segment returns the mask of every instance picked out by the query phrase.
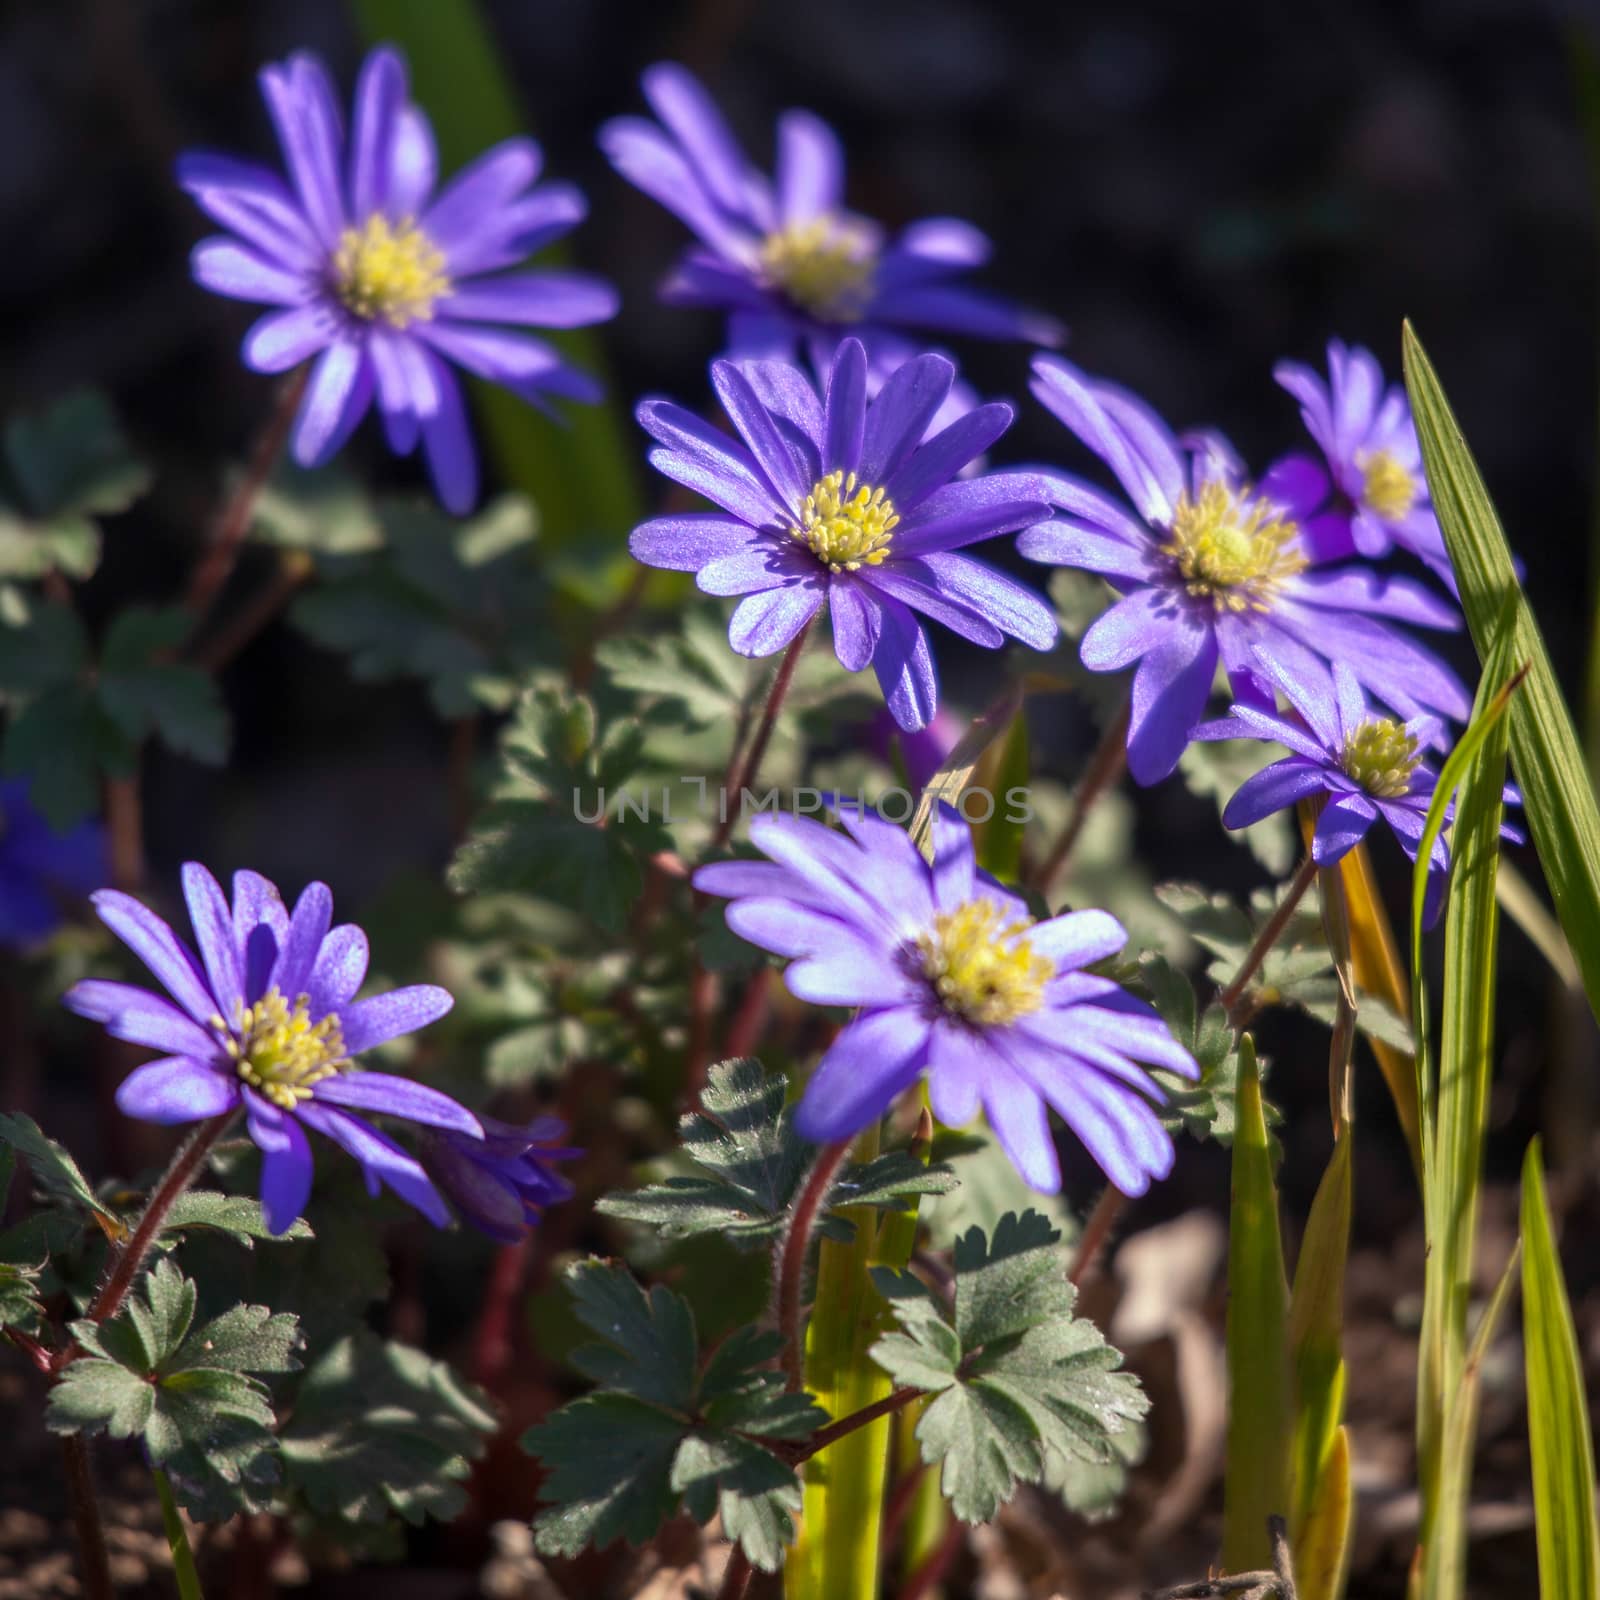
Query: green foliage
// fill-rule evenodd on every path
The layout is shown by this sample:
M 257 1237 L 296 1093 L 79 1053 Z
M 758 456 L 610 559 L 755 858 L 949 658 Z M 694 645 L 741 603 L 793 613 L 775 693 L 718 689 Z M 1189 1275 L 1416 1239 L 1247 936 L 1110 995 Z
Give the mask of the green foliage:
M 1593 1600 L 1600 1591 L 1600 1533 L 1596 1513 L 1596 1474 L 1581 1352 L 1545 1197 L 1538 1140 L 1528 1147 L 1523 1167 L 1521 1229 L 1525 1254 L 1523 1323 L 1527 1396 L 1541 1600 Z
M 215 1230 L 246 1249 L 252 1249 L 257 1240 L 286 1242 L 312 1239 L 312 1229 L 305 1219 L 297 1217 L 283 1233 L 275 1234 L 268 1230 L 260 1202 L 249 1196 L 224 1194 L 216 1191 L 188 1190 L 171 1204 L 162 1222 L 162 1233 L 181 1233 L 195 1229 Z
M 260 492 L 253 507 L 251 533 L 258 540 L 288 550 L 323 556 L 347 556 L 374 552 L 384 547 L 384 530 L 371 497 L 356 480 L 333 468 L 308 471 L 285 466 Z
M 1327 948 L 1315 893 L 1307 893 L 1261 964 L 1250 993 L 1255 1006 L 1294 1006 L 1331 1027 L 1337 1014 L 1339 990 L 1333 959 Z M 1214 894 L 1197 885 L 1179 882 L 1159 885 L 1155 892 L 1164 905 L 1179 918 L 1189 935 L 1212 956 L 1206 976 L 1222 985 L 1238 970 L 1258 934 L 1273 912 L 1279 894 L 1268 890 L 1255 891 L 1246 910 L 1225 894 Z M 1356 1024 L 1367 1035 L 1401 1049 L 1410 1050 L 1410 1033 L 1405 1023 L 1376 997 L 1361 994 Z
M 1273 1158 L 1264 1119 L 1253 1042 L 1247 1034 L 1241 1041 L 1228 1234 L 1228 1297 L 1226 1351 L 1229 1378 L 1222 1559 L 1226 1570 L 1237 1571 L 1269 1566 L 1268 1517 L 1287 1514 L 1292 1503 L 1291 1448 L 1294 1413 L 1288 1329 L 1288 1305 Z
M 0 700 L 12 709 L 0 755 L 6 772 L 30 776 L 33 800 L 58 828 L 75 822 L 98 807 L 100 775 L 125 776 L 132 771 L 138 744 L 152 734 L 177 751 L 207 763 L 221 762 L 227 750 L 228 720 L 215 684 L 202 670 L 174 659 L 193 621 L 182 609 L 131 608 L 114 619 L 107 630 L 98 664 L 92 662 L 88 638 L 76 614 L 66 607 L 39 602 L 9 625 L 0 625 Z
M 391 500 L 380 507 L 381 548 L 323 557 L 321 585 L 295 602 L 291 615 L 296 624 L 327 649 L 350 654 L 352 674 L 360 681 L 422 680 L 439 716 L 458 719 L 481 709 L 504 710 L 513 699 L 516 681 L 531 669 L 548 663 L 547 588 L 530 554 L 537 530 L 533 505 L 519 496 L 504 496 L 467 522 L 454 522 L 430 506 Z M 271 520 L 279 539 L 336 538 L 348 545 L 362 539 L 368 529 L 334 496 L 330 508 L 298 518 L 278 514 Z
M 316 1514 L 359 1523 L 377 1523 L 396 1515 L 413 1524 L 455 1516 L 467 1502 L 463 1482 L 497 1424 L 486 1395 L 460 1381 L 448 1366 L 411 1347 L 364 1331 L 336 1339 L 309 1369 L 294 1394 L 293 1411 L 279 1438 L 286 1488 Z
M 128 445 L 107 399 L 97 391 L 79 390 L 68 394 L 39 416 L 14 418 L 6 425 L 0 451 L 0 578 L 39 579 L 54 571 L 79 580 L 91 577 L 99 564 L 102 538 L 96 518 L 125 511 L 148 487 L 150 474 Z
M 522 697 L 502 745 L 507 771 L 506 782 L 484 811 L 451 867 L 451 884 L 462 892 L 521 890 L 566 906 L 610 931 L 621 931 L 643 887 L 642 856 L 667 848 L 671 840 L 658 821 L 626 806 L 623 785 L 641 768 L 643 731 L 638 719 L 622 718 L 601 727 L 592 701 L 563 687 L 537 687 Z M 604 795 L 603 827 L 581 819 L 595 816 Z
M 651 1226 L 668 1239 L 715 1232 L 743 1251 L 768 1244 L 781 1232 L 791 1203 L 816 1152 L 794 1133 L 783 1075 L 766 1073 L 759 1061 L 747 1058 L 714 1064 L 698 1112 L 685 1115 L 678 1126 L 684 1159 L 692 1171 L 637 1190 L 612 1193 L 601 1200 L 596 1208 L 604 1214 Z M 845 1168 L 831 1190 L 816 1230 L 821 1237 L 849 1239 L 854 1225 L 835 1211 L 841 1206 L 896 1208 L 915 1196 L 944 1193 L 956 1186 L 948 1167 L 927 1167 L 902 1149 Z
M 807 1394 L 789 1391 L 771 1363 L 778 1350 L 778 1336 L 746 1327 L 735 1332 L 707 1357 L 701 1355 L 689 1302 L 660 1285 L 645 1293 L 621 1266 L 590 1260 L 577 1264 L 568 1275 L 578 1317 L 601 1342 L 580 1348 L 571 1360 L 599 1389 L 560 1409 L 525 1435 L 523 1445 L 550 1468 L 543 1492 L 555 1503 L 534 1522 L 537 1547 L 546 1554 L 569 1555 L 622 1538 L 641 1545 L 681 1508 L 703 1524 L 719 1511 L 725 1531 L 762 1570 L 776 1570 L 795 1535 L 794 1516 L 800 1505 L 800 1479 L 774 1445 L 805 1438 L 828 1420 Z
M 291 1372 L 300 1365 L 292 1353 L 300 1340 L 295 1317 L 242 1304 L 195 1328 L 197 1288 L 171 1261 L 162 1260 L 148 1274 L 117 1317 L 100 1324 L 80 1319 L 70 1329 L 84 1353 L 66 1367 L 48 1399 L 47 1424 L 57 1433 L 107 1433 L 116 1438 L 139 1437 L 153 1465 L 170 1465 L 176 1490 L 193 1512 L 229 1515 L 240 1506 L 228 1488 L 267 1485 L 275 1473 L 265 1460 L 272 1448 L 273 1410 L 267 1386 L 254 1374 Z
M 1405 372 L 1433 501 L 1458 582 L 1463 610 L 1485 671 L 1493 644 L 1506 632 L 1509 661 L 1528 664 L 1528 677 L 1510 711 L 1509 753 L 1523 794 L 1526 819 L 1559 916 L 1580 969 L 1592 1009 L 1600 1016 L 1600 807 L 1541 632 L 1516 578 L 1512 554 L 1481 476 L 1428 357 L 1408 323 L 1404 332 Z M 1509 629 L 1500 620 L 1509 607 Z
M 0 1330 L 11 1328 L 28 1335 L 37 1332 L 42 1311 L 39 1296 L 39 1282 L 41 1266 L 0 1261 Z
M 1038 1482 L 1052 1458 L 1104 1463 L 1115 1459 L 1115 1438 L 1144 1416 L 1148 1403 L 1133 1375 L 1119 1371 L 1122 1357 L 1089 1321 L 1072 1316 L 1075 1291 L 1066 1278 L 1059 1233 L 1045 1218 L 1032 1211 L 1003 1216 L 990 1238 L 973 1228 L 955 1246 L 956 1287 L 953 1315 L 947 1313 L 922 1282 L 908 1273 L 878 1269 L 873 1276 L 901 1330 L 878 1341 L 870 1353 L 896 1383 L 935 1395 L 915 1429 L 925 1463 L 942 1465 L 942 1488 L 956 1515 L 969 1523 L 990 1520 L 1020 1481 Z
M 1179 774 L 1191 793 L 1214 803 L 1219 823 L 1219 829 L 1225 837 L 1244 844 L 1272 877 L 1284 878 L 1295 866 L 1301 846 L 1294 822 L 1293 808 L 1276 812 L 1243 830 L 1220 830 L 1221 811 L 1246 779 L 1286 753 L 1279 747 L 1261 740 L 1192 741 L 1179 758 Z
M 1155 1108 L 1164 1123 L 1174 1134 L 1180 1130 L 1197 1139 L 1210 1138 L 1227 1147 L 1234 1136 L 1238 1069 L 1237 1039 L 1223 1007 L 1214 1002 L 1201 1009 L 1192 982 L 1159 952 L 1146 952 L 1140 959 L 1138 978 L 1176 1040 L 1190 1051 L 1200 1068 L 1200 1077 L 1194 1081 L 1160 1069 L 1152 1072 L 1167 1098 Z
M 13 1115 L 0 1114 L 0 1146 L 14 1152 L 26 1162 L 36 1184 L 55 1204 L 99 1216 L 115 1226 L 120 1226 L 117 1218 L 97 1197 L 74 1160 L 59 1143 L 48 1138 L 31 1118 L 20 1112 Z

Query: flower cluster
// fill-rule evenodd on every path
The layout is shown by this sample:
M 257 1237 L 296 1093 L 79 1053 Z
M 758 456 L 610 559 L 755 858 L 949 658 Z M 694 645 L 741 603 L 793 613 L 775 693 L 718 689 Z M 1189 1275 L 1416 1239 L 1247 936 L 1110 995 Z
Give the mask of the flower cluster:
M 84 822 L 58 834 L 30 801 L 28 783 L 22 779 L 0 780 L 0 948 L 25 949 L 46 938 L 60 923 L 63 906 L 83 898 L 106 878 L 108 862 L 104 831 L 97 822 Z

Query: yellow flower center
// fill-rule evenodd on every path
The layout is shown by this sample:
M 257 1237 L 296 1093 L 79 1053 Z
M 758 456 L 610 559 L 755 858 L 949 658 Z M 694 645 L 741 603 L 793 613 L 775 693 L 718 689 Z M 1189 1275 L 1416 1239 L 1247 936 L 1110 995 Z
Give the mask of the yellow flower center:
M 791 537 L 806 545 L 832 572 L 857 571 L 864 565 L 879 566 L 889 554 L 893 531 L 899 520 L 892 501 L 886 498 L 883 489 L 859 483 L 855 473 L 833 472 L 816 482 L 801 508 L 799 524 L 790 529 Z
M 314 1024 L 309 1015 L 309 996 L 299 995 L 292 1007 L 278 989 L 270 989 L 253 1007 L 239 1006 L 231 1029 L 219 1015 L 212 1018 L 212 1027 L 224 1036 L 224 1043 L 241 1079 L 281 1109 L 290 1110 L 311 1097 L 313 1085 L 340 1072 L 347 1063 L 338 1017 L 332 1013 Z
M 836 323 L 859 320 L 869 300 L 876 266 L 875 252 L 870 238 L 859 229 L 828 215 L 771 232 L 761 244 L 760 266 L 767 282 L 813 315 Z
M 934 987 L 945 1010 L 975 1025 L 1004 1026 L 1042 1006 L 1044 984 L 1055 974 L 1055 963 L 1033 951 L 1027 934 L 1032 925 L 1027 919 L 1009 920 L 1005 911 L 986 899 L 977 899 L 935 917 L 932 930 L 919 936 L 915 942 L 925 976 Z
M 1369 794 L 1381 798 L 1398 798 L 1406 795 L 1419 762 L 1417 737 L 1393 719 L 1371 718 L 1362 723 L 1346 740 L 1339 759 L 1343 771 Z
M 445 256 L 409 216 L 394 224 L 382 214 L 372 214 L 360 228 L 345 228 L 332 261 L 338 297 L 353 314 L 367 321 L 382 320 L 400 329 L 417 320 L 431 320 L 434 302 L 452 288 L 445 270 Z
M 1413 473 L 1403 466 L 1387 451 L 1380 450 L 1357 459 L 1364 475 L 1362 498 L 1366 506 L 1385 520 L 1399 520 L 1410 512 L 1419 497 L 1419 485 Z
M 1204 486 L 1196 499 L 1186 491 L 1177 504 L 1165 553 L 1172 558 L 1191 595 L 1211 598 L 1217 611 L 1267 610 L 1281 583 L 1304 569 L 1308 562 L 1299 549 L 1297 524 L 1281 515 L 1273 505 L 1243 489 L 1234 492 L 1215 479 Z

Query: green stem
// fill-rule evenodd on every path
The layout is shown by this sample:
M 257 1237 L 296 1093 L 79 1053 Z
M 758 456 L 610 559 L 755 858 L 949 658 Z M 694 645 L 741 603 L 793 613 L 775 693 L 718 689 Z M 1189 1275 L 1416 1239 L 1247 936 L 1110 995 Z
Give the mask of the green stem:
M 180 1600 L 204 1600 L 196 1564 L 183 1522 L 167 1475 L 160 1468 L 153 1468 L 152 1473 L 160 1502 L 166 1535 L 173 1559 L 174 1571 Z
M 893 1321 L 869 1274 L 877 1266 L 903 1268 L 910 1258 L 917 1230 L 917 1204 L 881 1216 L 868 1207 L 843 1211 L 856 1228 L 848 1244 L 825 1239 L 820 1243 L 814 1306 L 807 1332 L 804 1372 L 805 1386 L 837 1421 L 816 1437 L 822 1446 L 806 1461 L 802 1530 L 784 1572 L 788 1600 L 877 1600 L 882 1523 L 893 1436 L 891 1413 L 916 1398 L 915 1391 L 897 1389 L 870 1357 L 869 1350 Z M 871 1160 L 879 1151 L 879 1131 L 874 1127 L 861 1134 L 853 1153 L 857 1161 Z M 926 1160 L 925 1140 L 911 1147 Z

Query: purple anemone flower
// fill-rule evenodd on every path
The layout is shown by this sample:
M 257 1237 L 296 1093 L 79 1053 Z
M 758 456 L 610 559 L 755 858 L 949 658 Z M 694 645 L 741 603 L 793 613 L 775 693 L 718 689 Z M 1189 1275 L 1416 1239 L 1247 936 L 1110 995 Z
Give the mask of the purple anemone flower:
M 24 949 L 47 938 L 61 922 L 63 905 L 83 898 L 107 876 L 108 859 L 104 830 L 98 822 L 85 821 L 58 834 L 30 801 L 26 779 L 0 780 L 0 947 Z
M 1291 697 L 1332 694 L 1328 663 L 1340 660 L 1374 697 L 1407 718 L 1430 712 L 1464 721 L 1471 707 L 1465 685 L 1442 661 L 1390 625 L 1396 621 L 1438 628 L 1460 627 L 1459 614 L 1447 602 L 1405 578 L 1384 577 L 1356 562 L 1320 570 L 1301 536 L 1305 508 L 1273 486 L 1250 487 L 1226 442 L 1211 434 L 1177 438 L 1150 408 L 1120 387 L 1090 379 L 1058 356 L 1040 356 L 1034 363 L 1033 391 L 1113 472 L 1134 504 L 1134 515 L 1087 483 L 1063 474 L 1049 480 L 1059 515 L 1021 535 L 1017 547 L 1029 558 L 1101 573 L 1121 596 L 1086 632 L 1079 651 L 1086 668 L 1113 672 L 1135 665 L 1127 750 L 1130 773 L 1143 785 L 1170 775 L 1206 705 L 1219 660 L 1239 701 L 1274 709 L 1271 681 L 1289 683 Z
M 1438 719 L 1420 715 L 1404 722 L 1373 715 L 1354 675 L 1343 662 L 1334 663 L 1330 694 L 1297 685 L 1301 721 L 1247 705 L 1234 705 L 1227 717 L 1198 726 L 1192 736 L 1199 740 L 1255 739 L 1283 744 L 1292 753 L 1247 778 L 1225 806 L 1222 822 L 1231 829 L 1245 828 L 1306 798 L 1325 797 L 1313 834 L 1312 855 L 1318 866 L 1331 866 L 1356 846 L 1379 819 L 1388 824 L 1407 856 L 1415 863 L 1438 776 L 1424 764 L 1421 752 L 1437 740 Z M 1430 852 L 1426 920 L 1431 927 L 1442 905 L 1450 858 L 1442 835 Z M 1516 842 L 1523 836 L 1507 825 L 1502 835 Z M 1504 798 L 1515 802 L 1518 793 L 1508 786 Z M 1453 801 L 1445 816 L 1453 818 Z
M 332 898 L 325 884 L 311 883 L 289 914 L 275 886 L 252 871 L 236 873 L 231 909 L 214 877 L 198 863 L 182 868 L 183 887 L 199 955 L 160 918 L 128 894 L 103 889 L 92 897 L 98 915 L 165 986 L 171 1000 L 129 984 L 93 979 L 76 983 L 64 997 L 71 1011 L 103 1024 L 113 1037 L 168 1052 L 131 1072 L 117 1091 L 117 1106 L 129 1116 L 166 1125 L 202 1120 L 243 1108 L 250 1137 L 263 1153 L 261 1199 L 269 1229 L 281 1234 L 301 1212 L 312 1187 L 312 1158 L 304 1129 L 321 1132 L 358 1161 L 373 1195 L 383 1183 L 437 1225 L 446 1225 L 450 1214 L 417 1160 L 354 1113 L 365 1110 L 481 1139 L 479 1120 L 450 1097 L 414 1081 L 385 1073 L 353 1070 L 353 1058 L 363 1051 L 427 1025 L 451 1009 L 451 995 L 436 986 L 418 985 L 356 1000 L 368 963 L 368 939 L 356 925 L 331 926 Z
M 1376 559 L 1398 545 L 1424 562 L 1456 593 L 1455 576 L 1432 505 L 1408 398 L 1402 385 L 1385 386 L 1381 365 L 1369 350 L 1333 340 L 1328 345 L 1328 379 L 1301 363 L 1282 362 L 1274 370 L 1275 381 L 1299 402 L 1306 428 L 1323 453 L 1325 464 L 1304 456 L 1291 456 L 1276 466 L 1265 482 L 1285 488 L 1297 503 L 1317 508 L 1303 525 L 1304 538 L 1319 560 L 1334 560 L 1353 554 Z
M 618 173 L 681 219 L 697 237 L 661 291 L 667 302 L 728 312 L 728 355 L 792 361 L 809 344 L 822 371 L 842 336 L 855 333 L 867 346 L 875 369 L 902 361 L 922 345 L 901 329 L 1055 344 L 1063 331 L 1055 322 L 953 281 L 988 261 L 988 238 L 967 223 L 943 217 L 916 222 L 889 240 L 877 224 L 844 208 L 844 153 L 832 129 L 808 111 L 789 110 L 779 118 L 775 180 L 754 169 L 704 87 L 681 65 L 661 62 L 643 73 L 643 93 L 660 122 L 638 117 L 614 118 L 601 130 L 600 143 Z
M 1104 911 L 1079 911 L 1035 924 L 1022 900 L 976 869 L 971 832 L 952 807 L 941 803 L 933 822 L 934 861 L 926 861 L 904 831 L 869 813 L 842 813 L 849 839 L 809 819 L 767 814 L 752 819 L 751 840 L 770 860 L 714 863 L 695 874 L 696 888 L 731 899 L 727 924 L 747 941 L 795 960 L 785 975 L 791 993 L 817 1004 L 862 1007 L 825 1054 L 796 1111 L 796 1129 L 809 1140 L 826 1143 L 847 1137 L 880 1118 L 894 1098 L 926 1074 L 934 1114 L 947 1125 L 964 1125 L 982 1108 L 1018 1172 L 1036 1189 L 1055 1193 L 1062 1179 L 1046 1111 L 1053 1105 L 1119 1190 L 1137 1195 L 1172 1169 L 1174 1145 L 1148 1102 L 1163 1097 L 1141 1062 L 1194 1078 L 1199 1069 L 1152 1008 L 1107 979 L 1080 970 L 1119 951 L 1127 940 L 1123 927 Z
M 339 450 L 376 399 L 392 450 L 406 456 L 420 443 L 440 499 L 453 513 L 467 512 L 477 496 L 477 466 L 462 395 L 451 362 L 538 405 L 549 395 L 591 402 L 600 397 L 595 381 L 565 363 L 551 344 L 510 327 L 569 328 L 606 320 L 618 309 L 616 291 L 596 277 L 565 271 L 502 272 L 569 231 L 587 212 L 582 194 L 565 183 L 533 187 L 543 162 L 538 144 L 521 137 L 496 145 L 436 192 L 438 155 L 427 118 L 409 99 L 405 59 L 389 47 L 368 55 L 357 85 L 348 144 L 331 80 L 318 58 L 303 53 L 261 71 L 261 87 L 288 167 L 288 183 L 268 168 L 222 155 L 190 153 L 179 160 L 179 182 L 228 234 L 203 241 L 193 252 L 194 278 L 217 294 L 276 307 L 256 323 L 243 341 L 244 360 L 258 372 L 283 372 L 315 358 L 294 426 L 291 451 L 302 467 L 322 465 Z
M 559 1146 L 568 1129 L 558 1118 L 540 1117 L 520 1126 L 481 1116 L 482 1139 L 447 1130 L 425 1135 L 420 1157 L 434 1180 L 471 1226 L 502 1243 L 516 1243 L 526 1228 L 537 1223 L 545 1208 L 570 1198 L 574 1187 L 551 1169 L 551 1163 L 578 1158 L 580 1150 Z
M 873 664 L 896 722 L 908 731 L 925 727 L 937 711 L 938 679 L 918 611 L 976 644 L 997 648 L 1008 634 L 1040 650 L 1052 646 L 1058 629 L 1049 608 L 1025 586 L 962 553 L 959 548 L 1035 523 L 1050 513 L 1039 475 L 1000 472 L 958 480 L 960 470 L 989 447 L 1013 420 L 1009 405 L 985 404 L 925 440 L 925 429 L 950 389 L 956 369 L 942 356 L 924 353 L 894 370 L 875 400 L 867 399 L 865 352 L 858 340 L 842 342 L 823 397 L 800 368 L 780 362 L 713 363 L 712 384 L 741 437 L 732 439 L 680 406 L 653 399 L 640 405 L 637 417 L 659 444 L 649 458 L 659 472 L 711 499 L 722 511 L 658 518 L 636 527 L 629 542 L 633 556 L 652 566 L 696 572 L 699 588 L 712 595 L 743 596 L 730 621 L 730 642 L 737 653 L 758 658 L 785 648 L 826 603 L 838 659 L 851 672 Z

